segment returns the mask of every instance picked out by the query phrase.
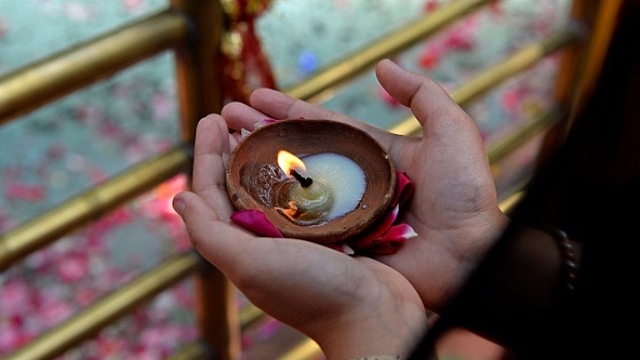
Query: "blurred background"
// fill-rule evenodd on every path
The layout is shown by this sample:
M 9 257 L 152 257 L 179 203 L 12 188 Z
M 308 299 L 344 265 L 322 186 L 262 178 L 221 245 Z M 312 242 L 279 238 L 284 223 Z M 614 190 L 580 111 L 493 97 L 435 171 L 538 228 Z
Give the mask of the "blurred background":
M 0 232 L 7 231 L 154 154 L 171 148 L 180 142 L 180 135 L 172 53 L 166 52 L 99 83 L 0 127 Z M 0 274 L 0 357 L 23 345 L 93 301 L 177 251 L 190 248 L 181 223 L 169 205 L 174 194 L 185 186 L 185 178 L 178 175 L 132 203 L 69 235 Z M 262 0 L 236 3 L 257 3 L 259 11 L 242 13 L 244 23 L 249 23 L 254 43 L 242 60 L 263 59 L 268 66 L 250 66 L 243 80 L 255 87 L 272 78 L 275 88 L 290 87 L 348 54 L 355 53 L 366 44 L 451 1 L 430 0 Z M 431 77 L 452 90 L 486 67 L 531 40 L 539 38 L 568 23 L 569 0 L 503 0 L 447 28 L 438 35 L 413 47 L 394 59 L 404 67 Z M 161 0 L 1 0 L 0 5 L 0 76 L 133 20 L 164 9 L 169 3 Z M 63 359 L 160 359 L 197 335 L 192 312 L 193 302 L 191 281 L 185 281 L 99 334 L 97 338 L 63 355 Z M 514 127 L 527 122 L 549 109 L 558 61 L 553 55 L 465 107 L 476 121 L 488 145 L 496 141 Z M 410 114 L 389 99 L 370 72 L 320 100 L 321 105 L 388 129 Z M 242 336 L 246 359 L 272 359 L 271 350 L 300 336 L 273 320 L 264 321 Z M 524 150 L 494 167 L 500 193 L 519 182 L 534 152 Z M 238 305 L 247 303 L 239 293 Z

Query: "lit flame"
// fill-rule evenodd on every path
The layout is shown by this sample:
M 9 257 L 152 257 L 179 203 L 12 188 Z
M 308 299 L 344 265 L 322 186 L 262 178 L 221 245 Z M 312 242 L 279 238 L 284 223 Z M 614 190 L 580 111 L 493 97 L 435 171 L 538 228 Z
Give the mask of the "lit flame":
M 298 213 L 298 207 L 294 201 L 288 201 L 288 208 L 276 207 L 276 210 L 290 218 L 290 219 L 295 220 Z
M 306 177 L 306 166 L 302 160 L 291 153 L 285 150 L 280 150 L 277 157 L 278 164 L 280 168 L 284 171 L 287 176 L 291 177 L 291 170 L 295 170 L 299 174 Z

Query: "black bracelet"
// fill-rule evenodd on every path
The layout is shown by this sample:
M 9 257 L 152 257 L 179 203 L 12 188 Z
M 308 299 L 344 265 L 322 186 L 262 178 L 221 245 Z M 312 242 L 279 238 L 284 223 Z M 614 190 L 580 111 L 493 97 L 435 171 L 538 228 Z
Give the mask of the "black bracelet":
M 575 250 L 574 246 L 566 233 L 562 230 L 550 227 L 545 227 L 544 230 L 554 238 L 558 247 L 562 261 L 563 283 L 563 288 L 566 293 L 572 293 L 575 289 L 577 284 L 579 269 L 578 261 L 576 259 Z

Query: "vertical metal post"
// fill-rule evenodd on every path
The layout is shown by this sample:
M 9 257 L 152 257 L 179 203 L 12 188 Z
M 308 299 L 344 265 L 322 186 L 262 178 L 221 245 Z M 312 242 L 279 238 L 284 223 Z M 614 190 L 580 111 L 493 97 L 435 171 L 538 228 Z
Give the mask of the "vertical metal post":
M 193 143 L 196 125 L 199 119 L 212 112 L 219 112 L 223 103 L 220 42 L 224 31 L 223 9 L 219 0 L 171 0 L 171 5 L 176 9 L 183 12 L 189 18 L 191 27 L 190 35 L 186 43 L 179 45 L 176 49 L 176 74 L 182 126 L 182 139 L 187 143 Z
M 616 26 L 618 13 L 624 0 L 601 1 L 597 0 L 574 0 L 572 4 L 571 17 L 577 26 L 584 27 L 576 30 L 583 32 L 585 39 L 566 50 L 559 68 L 555 95 L 557 102 L 570 106 L 571 115 L 582 106 L 592 90 L 598 76 L 614 30 Z M 572 118 L 563 125 L 562 131 L 566 133 L 572 125 Z
M 223 10 L 220 0 L 171 0 L 171 5 L 176 9 L 185 13 L 192 27 L 192 32 L 187 42 L 176 49 L 176 71 L 180 111 L 182 139 L 186 144 L 193 144 L 197 122 L 207 114 L 220 111 L 223 103 L 223 88 L 222 84 L 220 43 L 224 31 Z M 215 348 L 216 359 L 225 360 L 237 360 L 240 356 L 240 328 L 236 306 L 235 288 L 218 269 L 205 264 L 196 279 L 196 309 L 201 338 Z
M 584 39 L 565 49 L 558 71 L 554 95 L 556 103 L 564 105 L 568 111 L 566 118 L 548 131 L 544 138 L 540 153 L 540 162 L 546 161 L 564 141 L 573 125 L 573 115 L 577 113 L 591 93 L 599 75 L 603 60 L 607 53 L 609 42 L 616 26 L 618 13 L 624 0 L 601 1 L 597 0 L 573 0 L 570 17 L 575 23 L 576 31 L 583 32 Z

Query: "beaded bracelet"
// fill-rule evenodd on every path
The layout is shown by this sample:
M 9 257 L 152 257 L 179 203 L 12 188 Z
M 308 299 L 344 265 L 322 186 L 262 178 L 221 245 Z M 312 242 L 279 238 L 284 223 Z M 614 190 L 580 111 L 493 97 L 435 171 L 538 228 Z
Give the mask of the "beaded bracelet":
M 576 259 L 574 246 L 566 233 L 562 230 L 550 227 L 545 227 L 544 230 L 554 238 L 558 247 L 562 260 L 562 269 L 564 280 L 563 288 L 566 293 L 572 293 L 575 289 L 577 282 L 579 270 L 578 263 Z

